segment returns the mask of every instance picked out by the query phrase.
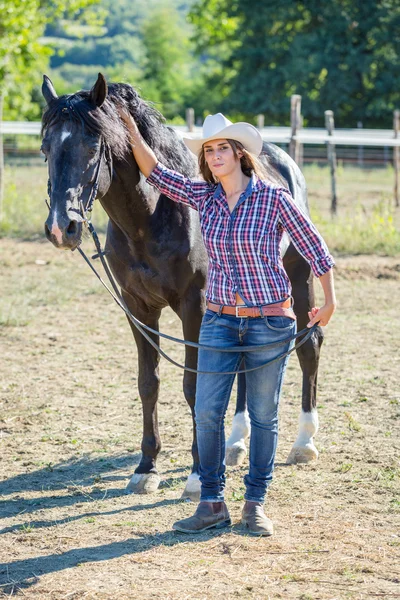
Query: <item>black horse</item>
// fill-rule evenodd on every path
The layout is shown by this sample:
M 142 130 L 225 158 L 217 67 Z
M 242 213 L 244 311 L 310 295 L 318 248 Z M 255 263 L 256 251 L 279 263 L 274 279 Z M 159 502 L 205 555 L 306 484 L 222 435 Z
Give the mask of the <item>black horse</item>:
M 81 91 L 72 95 L 58 97 L 49 78 L 44 76 L 42 91 L 47 104 L 42 121 L 42 150 L 48 160 L 50 211 L 45 226 L 46 237 L 58 248 L 74 249 L 81 243 L 82 233 L 81 207 L 87 207 L 94 183 L 98 181 L 97 196 L 109 218 L 105 251 L 108 262 L 121 290 L 123 298 L 134 316 L 157 331 L 162 308 L 170 306 L 181 318 L 184 338 L 196 342 L 205 305 L 204 290 L 207 273 L 207 257 L 202 241 L 197 213 L 188 207 L 174 202 L 148 185 L 139 170 L 130 148 L 128 133 L 118 114 L 118 107 L 122 107 L 133 116 L 143 137 L 164 165 L 193 178 L 197 172 L 196 160 L 173 129 L 164 125 L 162 116 L 128 84 L 113 84 L 108 87 L 104 77 L 100 74 L 91 91 Z M 157 489 L 160 480 L 156 467 L 156 459 L 161 447 L 157 417 L 157 402 L 159 390 L 159 355 L 131 324 L 138 350 L 139 371 L 138 384 L 143 410 L 142 458 L 128 486 L 129 492 L 148 493 Z M 300 432 L 289 457 L 288 462 L 307 462 L 318 455 L 312 439 L 317 429 L 316 396 L 317 372 L 322 333 L 319 329 L 297 352 L 303 373 L 302 415 L 300 419 Z M 293 286 L 294 307 L 300 328 L 304 328 L 308 320 L 307 312 L 314 303 L 312 276 L 309 265 L 286 239 L 283 248 L 285 267 Z M 273 144 L 264 144 L 263 153 L 272 181 L 282 183 L 291 191 L 296 202 L 308 211 L 305 183 L 301 172 L 289 156 Z M 245 409 L 244 376 L 239 382 L 238 402 L 231 436 L 228 441 L 227 462 L 236 465 L 245 455 L 245 439 L 250 432 Z M 198 461 L 195 425 L 193 419 L 193 465 L 184 494 L 196 500 L 199 494 Z M 195 374 L 185 371 L 183 379 L 184 395 L 194 415 Z M 196 369 L 197 353 L 195 349 L 186 347 L 185 365 Z

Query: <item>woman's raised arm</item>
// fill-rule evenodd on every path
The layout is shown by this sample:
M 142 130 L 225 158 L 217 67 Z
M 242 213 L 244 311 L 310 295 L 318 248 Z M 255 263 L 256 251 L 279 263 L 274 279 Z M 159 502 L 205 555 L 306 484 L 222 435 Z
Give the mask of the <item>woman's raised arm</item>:
M 147 144 L 143 138 L 134 120 L 131 115 L 121 108 L 117 110 L 126 127 L 130 136 L 130 141 L 133 154 L 140 170 L 146 178 L 151 174 L 158 162 L 158 160 L 152 149 Z

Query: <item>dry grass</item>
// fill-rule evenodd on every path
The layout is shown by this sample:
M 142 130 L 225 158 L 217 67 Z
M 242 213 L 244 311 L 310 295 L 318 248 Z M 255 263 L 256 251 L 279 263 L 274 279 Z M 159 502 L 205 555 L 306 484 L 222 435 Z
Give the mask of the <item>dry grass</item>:
M 295 358 L 289 363 L 281 410 L 280 438 L 275 479 L 268 498 L 268 512 L 276 524 L 276 535 L 270 539 L 249 539 L 238 526 L 246 466 L 229 470 L 226 495 L 234 523 L 232 530 L 193 537 L 172 533 L 172 521 L 192 513 L 193 505 L 179 501 L 190 466 L 190 418 L 181 393 L 182 373 L 163 360 L 160 406 L 160 424 L 163 446 L 159 461 L 162 483 L 160 490 L 152 496 L 125 496 L 124 487 L 140 457 L 141 413 L 136 384 L 136 351 L 125 319 L 76 253 L 60 253 L 46 243 L 0 239 L 1 266 L 0 333 L 0 432 L 2 475 L 1 482 L 0 595 L 47 599 L 204 599 L 224 598 L 310 600 L 400 598 L 400 538 L 399 427 L 400 423 L 398 313 L 396 299 L 400 278 L 399 258 L 363 257 L 339 259 L 336 274 L 340 308 L 326 333 L 319 380 L 319 410 L 321 425 L 317 440 L 321 458 L 316 464 L 294 467 L 283 464 L 295 437 L 300 403 L 300 373 Z M 164 311 L 161 330 L 180 334 L 178 320 L 171 311 Z M 162 347 L 178 359 L 181 352 L 166 342 Z

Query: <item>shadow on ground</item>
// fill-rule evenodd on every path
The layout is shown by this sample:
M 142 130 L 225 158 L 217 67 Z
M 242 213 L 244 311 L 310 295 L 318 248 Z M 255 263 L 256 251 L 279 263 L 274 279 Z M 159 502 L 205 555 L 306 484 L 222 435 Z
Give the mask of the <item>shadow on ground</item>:
M 169 547 L 182 543 L 193 541 L 204 543 L 212 537 L 218 537 L 230 530 L 226 529 L 195 535 L 184 535 L 177 533 L 168 532 L 152 535 L 141 535 L 136 538 L 99 546 L 73 549 L 61 554 L 56 553 L 8 563 L 0 564 L 0 583 L 3 593 L 11 595 L 19 590 L 23 590 L 32 586 L 39 582 L 41 576 L 79 566 L 84 563 L 107 561 L 127 555 L 133 556 L 150 549 L 162 546 Z M 135 507 L 136 510 L 145 510 L 159 506 L 166 506 L 175 501 L 166 500 L 155 504 Z M 233 531 L 240 534 L 239 528 L 235 527 Z

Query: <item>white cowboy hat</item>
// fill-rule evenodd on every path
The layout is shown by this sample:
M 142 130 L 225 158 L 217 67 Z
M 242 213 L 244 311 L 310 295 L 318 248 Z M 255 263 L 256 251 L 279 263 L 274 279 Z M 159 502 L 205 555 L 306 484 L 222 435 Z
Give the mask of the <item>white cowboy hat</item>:
M 208 115 L 203 124 L 202 138 L 197 138 L 183 137 L 183 141 L 192 152 L 198 156 L 204 143 L 217 139 L 231 139 L 241 142 L 246 150 L 257 156 L 261 153 L 263 142 L 260 132 L 251 124 L 244 122 L 231 123 L 221 112 L 214 115 Z

